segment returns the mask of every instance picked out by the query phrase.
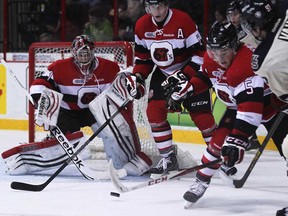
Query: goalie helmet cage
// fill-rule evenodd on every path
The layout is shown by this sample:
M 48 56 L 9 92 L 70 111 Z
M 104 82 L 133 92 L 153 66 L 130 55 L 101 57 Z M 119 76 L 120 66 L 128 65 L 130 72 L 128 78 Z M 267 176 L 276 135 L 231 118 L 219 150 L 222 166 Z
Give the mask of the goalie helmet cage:
M 30 87 L 33 81 L 40 73 L 46 69 L 48 65 L 57 60 L 71 57 L 71 42 L 52 42 L 44 43 L 38 42 L 32 44 L 29 49 L 29 85 Z M 114 41 L 112 42 L 95 42 L 96 48 L 95 56 L 107 59 L 117 62 L 122 69 L 133 65 L 133 60 L 134 56 L 132 43 L 120 41 Z M 146 116 L 147 96 L 139 100 L 134 100 L 134 114 L 133 114 L 141 142 L 141 147 L 144 152 L 151 156 L 158 156 L 158 151 L 155 147 L 154 141 L 151 135 L 150 127 Z M 34 107 L 29 103 L 28 119 L 29 123 L 29 142 L 39 141 L 44 138 L 47 134 L 43 129 L 35 125 Z M 90 146 L 90 150 L 98 152 L 102 152 L 104 147 L 101 138 L 95 138 Z M 82 130 L 85 135 L 89 136 L 92 134 L 92 130 L 88 126 Z M 106 157 L 100 154 L 93 157 L 98 158 Z

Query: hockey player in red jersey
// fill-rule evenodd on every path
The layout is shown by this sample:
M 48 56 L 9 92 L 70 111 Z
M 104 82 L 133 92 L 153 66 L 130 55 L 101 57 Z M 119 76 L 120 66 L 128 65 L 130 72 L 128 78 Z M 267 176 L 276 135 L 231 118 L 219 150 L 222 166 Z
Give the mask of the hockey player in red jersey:
M 63 100 L 61 101 L 57 124 L 61 131 L 67 135 L 78 131 L 85 126 L 91 127 L 94 132 L 103 124 L 99 119 L 103 119 L 103 114 L 107 119 L 110 113 L 114 112 L 115 107 L 110 101 L 103 96 L 103 92 L 111 86 L 114 79 L 118 76 L 120 69 L 117 63 L 95 56 L 95 45 L 91 39 L 85 35 L 81 35 L 76 37 L 72 43 L 72 56 L 65 59 L 58 60 L 48 66 L 47 71 L 42 72 L 33 82 L 30 88 L 30 93 L 36 103 L 38 101 L 45 88 L 53 90 L 63 95 Z M 110 126 L 103 129 L 99 135 L 103 141 L 107 159 L 113 159 L 114 166 L 118 169 L 122 168 L 126 169 L 128 175 L 140 175 L 149 170 L 152 163 L 150 159 L 141 149 L 140 142 L 135 124 L 133 120 L 132 103 L 129 103 L 126 109 L 122 110 L 112 121 Z M 96 103 L 98 110 L 92 110 L 95 109 L 89 105 L 92 100 L 102 98 L 102 100 Z
M 195 95 L 213 86 L 217 96 L 222 102 L 226 104 L 227 109 L 211 139 L 210 143 L 203 155 L 201 160 L 203 164 L 217 159 L 222 156 L 226 159 L 224 163 L 229 171 L 229 168 L 234 169 L 234 165 L 241 162 L 244 156 L 245 150 L 249 147 L 248 138 L 262 123 L 268 131 L 278 112 L 271 105 L 270 101 L 272 94 L 268 87 L 260 76 L 255 75 L 250 64 L 252 56 L 252 51 L 247 47 L 238 41 L 236 29 L 231 23 L 216 23 L 211 29 L 208 35 L 207 42 L 207 50 L 204 56 L 204 62 L 202 66 L 202 73 L 193 78 L 189 81 L 184 81 L 178 84 L 171 96 L 172 100 L 182 100 L 188 95 Z M 184 198 L 189 206 L 203 196 L 213 176 L 221 164 L 218 164 L 198 171 L 196 175 L 196 180 L 188 191 L 184 194 Z M 282 156 L 281 144 L 288 131 L 288 121 L 283 119 L 272 138 Z M 171 82 L 171 77 L 170 77 L 162 84 L 165 86 Z
M 183 71 L 184 76 L 188 79 L 194 76 L 202 63 L 201 48 L 203 48 L 201 36 L 194 21 L 184 12 L 174 9 L 169 9 L 169 0 L 145 0 L 145 6 L 147 14 L 140 18 L 135 25 L 135 64 L 133 72 L 137 78 L 138 82 L 143 82 L 152 73 L 148 98 L 148 103 L 147 114 L 148 118 L 156 145 L 162 158 L 156 166 L 150 170 L 150 173 L 155 176 L 178 169 L 178 164 L 176 155 L 172 145 L 172 133 L 170 125 L 167 120 L 168 106 L 174 106 L 171 104 L 167 105 L 167 96 L 161 86 L 161 83 L 165 80 L 167 76 L 172 74 L 179 70 Z M 216 126 L 214 119 L 211 112 L 210 92 L 206 91 L 196 98 L 188 98 L 183 102 L 183 106 L 188 110 L 192 119 L 201 132 L 206 143 L 208 143 Z
M 274 97 L 273 104 L 280 109 L 287 113 L 288 103 L 288 64 L 287 66 L 288 58 L 287 52 L 288 46 L 288 3 L 286 0 L 256 0 L 250 1 L 246 0 L 242 6 L 242 11 L 243 19 L 250 25 L 243 25 L 244 28 L 251 32 L 254 37 L 261 41 L 261 43 L 256 49 L 253 54 L 251 65 L 255 73 L 265 78 L 270 88 L 278 97 Z M 288 137 L 283 142 L 282 147 L 284 155 L 288 158 Z M 288 216 L 288 207 L 287 207 L 277 211 L 276 216 Z

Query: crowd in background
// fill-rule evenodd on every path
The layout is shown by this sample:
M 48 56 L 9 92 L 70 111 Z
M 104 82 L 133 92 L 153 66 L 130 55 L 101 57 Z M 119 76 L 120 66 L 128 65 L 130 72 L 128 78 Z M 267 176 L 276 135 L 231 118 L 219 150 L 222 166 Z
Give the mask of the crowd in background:
M 87 34 L 95 41 L 111 41 L 115 40 L 134 41 L 134 25 L 137 19 L 145 14 L 144 0 L 118 0 L 118 34 L 114 33 L 114 9 L 113 0 L 66 0 L 65 33 L 65 37 L 64 41 L 72 41 L 75 36 L 82 34 Z M 39 1 L 31 1 L 28 10 L 32 13 L 39 13 L 38 17 L 31 18 L 18 25 L 19 36 L 27 49 L 28 50 L 29 45 L 34 42 L 63 41 L 63 37 L 61 37 L 61 1 L 57 0 L 43 0 Z M 204 0 L 198 0 L 188 1 L 186 0 L 170 0 L 170 4 L 171 8 L 176 8 L 188 13 L 197 24 L 200 32 L 203 34 L 203 18 Z M 216 1 L 211 0 L 209 3 L 210 18 L 209 16 L 209 27 L 218 19 L 225 18 L 225 7 L 230 1 L 226 0 Z M 19 51 L 17 47 L 12 51 Z

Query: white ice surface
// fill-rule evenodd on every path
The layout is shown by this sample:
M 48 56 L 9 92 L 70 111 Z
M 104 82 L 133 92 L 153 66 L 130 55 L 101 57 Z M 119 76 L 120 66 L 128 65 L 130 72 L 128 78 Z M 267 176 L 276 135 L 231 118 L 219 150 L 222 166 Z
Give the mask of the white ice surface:
M 228 216 L 234 215 L 241 216 L 273 216 L 278 209 L 288 206 L 288 178 L 286 175 L 285 161 L 276 152 L 267 150 L 263 154 L 257 164 L 248 180 L 242 189 L 237 189 L 225 186 L 217 174 L 213 179 L 210 186 L 205 194 L 193 208 L 188 210 L 183 209 L 185 202 L 182 197 L 194 178 L 192 177 L 174 180 L 149 187 L 122 194 L 119 198 L 110 196 L 111 191 L 117 192 L 110 181 L 92 182 L 80 177 L 56 177 L 43 191 L 39 192 L 16 191 L 10 188 L 11 181 L 21 181 L 36 184 L 40 184 L 46 181 L 49 176 L 9 176 L 5 174 L 5 165 L 1 159 L 0 164 L 0 215 L 11 216 L 102 216 L 187 216 L 217 216 L 215 215 Z M 27 131 L 18 131 L 0 130 L 0 151 L 2 152 L 18 144 L 18 143 L 27 141 Z M 182 150 L 189 150 L 194 157 L 199 161 L 205 146 L 188 144 L 178 144 Z M 246 154 L 244 162 L 238 166 L 239 176 L 242 176 L 244 171 L 248 166 L 255 153 L 250 152 Z M 122 183 L 129 186 L 148 180 L 139 178 L 134 180 L 127 180 Z

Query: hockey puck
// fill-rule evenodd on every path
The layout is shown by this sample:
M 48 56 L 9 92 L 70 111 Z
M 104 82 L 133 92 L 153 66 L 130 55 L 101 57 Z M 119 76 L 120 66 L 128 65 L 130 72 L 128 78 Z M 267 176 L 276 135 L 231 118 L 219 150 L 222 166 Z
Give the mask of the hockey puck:
M 120 194 L 115 192 L 110 192 L 110 194 L 111 196 L 120 197 Z

